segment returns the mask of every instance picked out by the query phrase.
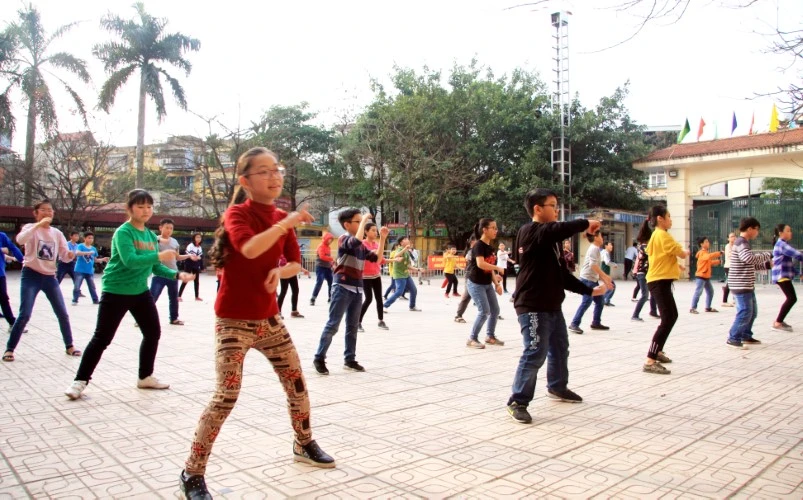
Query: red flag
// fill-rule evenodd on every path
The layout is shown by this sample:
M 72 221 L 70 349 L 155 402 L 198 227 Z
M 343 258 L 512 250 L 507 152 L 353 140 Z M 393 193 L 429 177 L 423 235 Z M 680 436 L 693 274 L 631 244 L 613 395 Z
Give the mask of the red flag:
M 702 136 L 704 128 L 706 124 L 703 119 L 702 117 L 701 117 L 698 129 L 697 138 L 698 143 L 699 141 L 701 136 Z
M 754 133 L 753 129 L 755 120 L 755 112 L 753 112 L 750 126 L 748 135 L 753 135 Z

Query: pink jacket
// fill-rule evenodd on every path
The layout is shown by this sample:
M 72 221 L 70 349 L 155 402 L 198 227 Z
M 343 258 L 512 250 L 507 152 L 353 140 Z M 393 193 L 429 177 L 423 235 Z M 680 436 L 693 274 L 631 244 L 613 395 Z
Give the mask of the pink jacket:
M 368 278 L 380 276 L 381 272 L 381 265 L 386 261 L 380 253 L 377 262 L 370 262 L 366 259 L 364 262 L 363 275 L 364 278 Z M 378 241 L 370 242 L 364 239 L 363 244 L 367 250 L 374 251 L 378 249 Z
M 66 239 L 62 232 L 55 228 L 37 228 L 34 223 L 25 224 L 15 240 L 24 247 L 24 256 L 23 267 L 27 267 L 41 274 L 48 275 L 55 275 L 57 268 L 56 257 L 63 262 L 71 262 L 75 257 L 66 257 L 69 250 Z

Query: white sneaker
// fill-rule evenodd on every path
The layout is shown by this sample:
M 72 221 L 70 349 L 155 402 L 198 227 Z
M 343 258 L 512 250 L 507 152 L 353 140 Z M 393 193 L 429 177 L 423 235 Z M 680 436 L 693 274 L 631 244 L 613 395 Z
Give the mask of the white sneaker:
M 169 384 L 163 383 L 158 381 L 158 379 L 151 375 L 143 379 L 139 379 L 137 382 L 137 388 L 144 389 L 155 389 L 162 390 L 170 388 Z
M 71 385 L 64 393 L 69 399 L 73 400 L 80 399 L 82 392 L 86 389 L 87 385 L 86 381 L 75 380 Z

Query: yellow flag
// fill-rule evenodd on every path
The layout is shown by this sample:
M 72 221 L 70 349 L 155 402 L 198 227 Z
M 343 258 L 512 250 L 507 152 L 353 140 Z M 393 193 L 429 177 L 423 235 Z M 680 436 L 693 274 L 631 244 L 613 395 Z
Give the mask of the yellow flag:
M 775 104 L 773 104 L 770 120 L 769 129 L 770 132 L 777 132 L 779 125 L 779 120 L 777 108 Z

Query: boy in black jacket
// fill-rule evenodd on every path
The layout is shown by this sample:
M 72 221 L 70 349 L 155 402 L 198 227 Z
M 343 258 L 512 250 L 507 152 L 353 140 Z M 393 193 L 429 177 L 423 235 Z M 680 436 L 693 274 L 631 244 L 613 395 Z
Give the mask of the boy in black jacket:
M 549 396 L 567 402 L 581 402 L 582 398 L 568 389 L 568 339 L 566 323 L 561 308 L 565 296 L 564 289 L 580 294 L 598 296 L 603 295 L 607 289 L 604 284 L 592 289 L 581 282 L 568 271 L 563 256 L 561 242 L 579 232 L 597 233 L 602 223 L 592 220 L 579 220 L 567 222 L 558 222 L 558 208 L 557 195 L 549 189 L 538 188 L 528 193 L 524 201 L 525 208 L 533 220 L 518 231 L 514 245 L 520 267 L 516 283 L 515 307 L 524 342 L 524 351 L 520 359 L 513 384 L 511 397 L 508 402 L 508 411 L 514 420 L 521 423 L 530 423 L 532 419 L 526 408 L 534 396 L 537 373 L 547 357 L 547 391 Z

